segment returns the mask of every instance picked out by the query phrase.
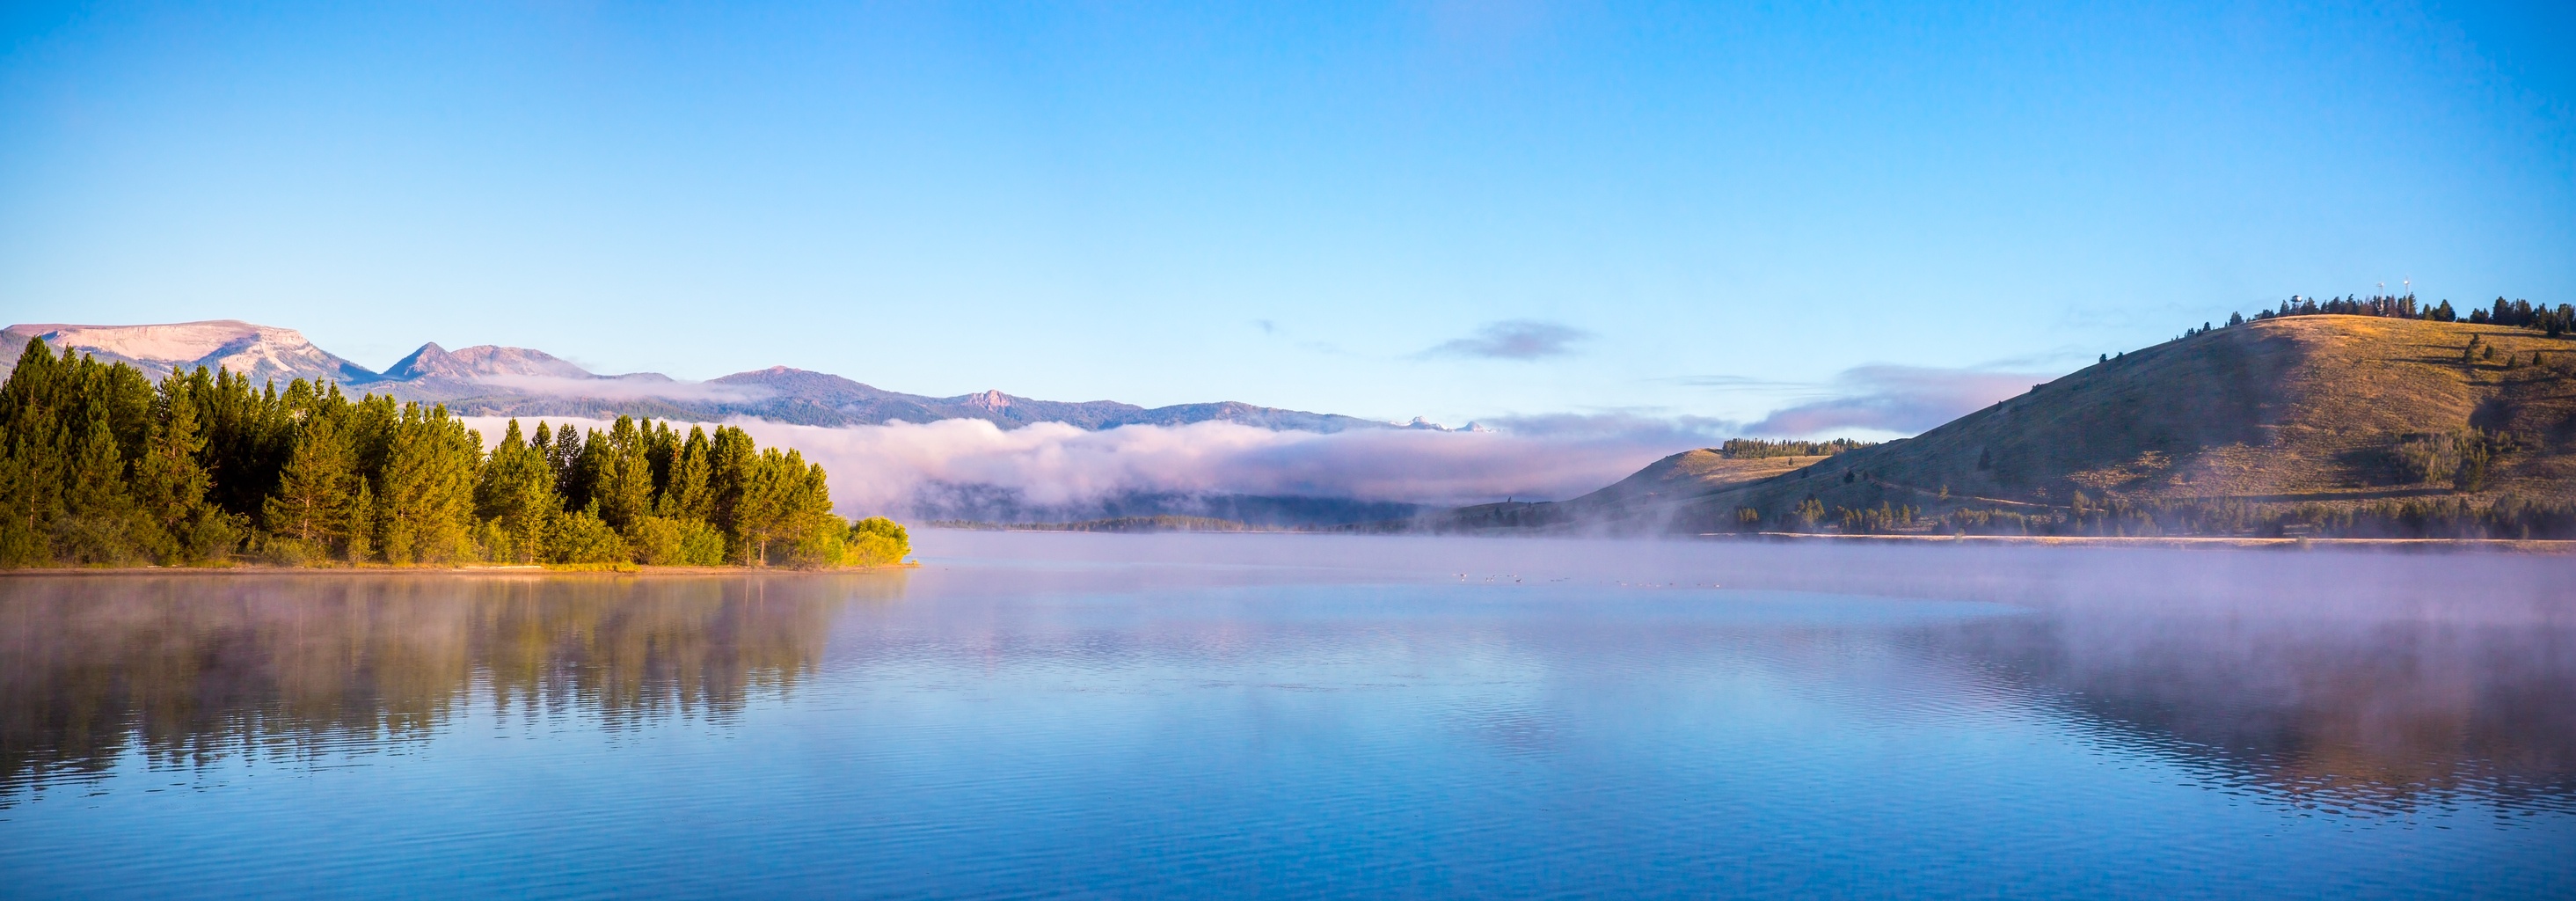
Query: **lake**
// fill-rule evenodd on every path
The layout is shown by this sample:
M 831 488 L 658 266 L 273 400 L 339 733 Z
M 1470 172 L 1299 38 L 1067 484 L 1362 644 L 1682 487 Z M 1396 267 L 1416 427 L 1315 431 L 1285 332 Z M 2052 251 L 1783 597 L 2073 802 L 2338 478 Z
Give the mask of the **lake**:
M 0 893 L 12 897 L 2104 897 L 2576 897 L 2576 559 L 2531 556 L 1258 535 L 1143 536 L 922 531 L 919 570 L 852 574 L 136 574 L 0 577 Z

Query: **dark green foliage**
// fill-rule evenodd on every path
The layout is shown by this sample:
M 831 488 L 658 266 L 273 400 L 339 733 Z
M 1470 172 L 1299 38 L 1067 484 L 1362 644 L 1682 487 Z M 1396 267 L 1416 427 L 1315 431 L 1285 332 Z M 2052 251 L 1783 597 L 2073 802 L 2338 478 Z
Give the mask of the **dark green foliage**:
M 2458 491 L 2475 493 L 2484 490 L 2494 457 L 2517 450 L 2518 441 L 2515 434 L 2472 429 L 2456 433 L 2407 436 L 2391 451 L 2391 459 L 2400 484 L 2446 483 Z
M 283 390 L 218 371 L 175 372 L 156 387 L 125 364 L 106 364 L 33 341 L 0 393 L 0 566 L 204 564 L 243 554 L 289 564 L 455 565 L 464 562 L 820 566 L 893 564 L 910 552 L 903 527 L 878 518 L 852 524 L 833 514 L 824 471 L 795 452 L 759 448 L 743 430 L 727 427 L 678 435 L 668 424 L 619 418 L 606 433 L 542 424 L 526 437 L 515 420 L 487 455 L 481 438 L 444 410 L 372 395 L 351 401 L 333 385 L 294 381 Z
M 523 440 L 516 420 L 509 423 L 502 438 L 489 455 L 475 489 L 476 514 L 494 525 L 483 542 L 493 561 L 515 564 L 537 563 L 544 559 L 546 538 L 554 517 L 561 512 L 553 469 L 540 446 Z M 541 424 L 538 435 L 547 437 L 549 430 Z
M 1726 440 L 1716 449 L 1722 457 L 1730 459 L 1755 459 L 1796 456 L 1826 456 L 1869 446 L 1875 443 L 1844 438 L 1824 441 L 1778 440 L 1736 438 Z
M 2330 298 L 2325 300 L 2294 297 L 2272 310 L 2259 310 L 2251 319 L 2256 320 L 2307 315 L 2352 315 L 2417 319 L 2440 322 L 2464 321 L 2446 299 L 2433 306 L 2420 305 L 2413 294 L 2386 296 Z M 2465 318 L 2465 322 L 2529 328 L 2543 332 L 2550 337 L 2559 337 L 2576 329 L 2576 307 L 2563 303 L 2554 308 L 2519 300 L 2509 302 L 2500 296 L 2487 309 L 2472 309 Z M 2231 315 L 2230 327 L 2248 321 L 2240 315 Z M 2186 336 L 2212 330 L 2206 324 L 2199 330 L 2187 332 Z
M 199 421 L 187 391 L 175 377 L 159 392 L 130 366 L 104 364 L 68 352 L 56 357 L 41 341 L 31 340 L 12 379 L 0 388 L 0 493 L 0 565 L 182 563 L 219 553 L 230 523 L 205 505 L 206 474 L 196 456 L 202 444 Z

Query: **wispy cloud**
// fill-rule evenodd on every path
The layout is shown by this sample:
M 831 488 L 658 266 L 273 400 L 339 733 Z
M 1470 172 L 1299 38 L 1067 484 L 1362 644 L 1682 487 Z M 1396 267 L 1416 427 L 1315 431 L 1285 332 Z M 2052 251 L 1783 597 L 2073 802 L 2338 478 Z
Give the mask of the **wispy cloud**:
M 1741 423 L 1730 420 L 1696 416 L 1662 416 L 1631 412 L 1513 416 L 1478 420 L 1474 426 L 1493 429 L 1523 438 L 1562 441 L 1620 442 L 1669 448 L 1667 453 L 1713 444 L 1738 434 Z
M 1747 434 L 1792 436 L 1817 435 L 1837 430 L 1870 429 L 1910 434 L 1924 431 L 1994 402 L 2018 394 L 2052 376 L 2023 372 L 1876 365 L 1852 368 L 1839 374 L 1831 386 L 1835 396 L 1782 408 L 1745 427 Z
M 1533 320 L 1506 320 L 1486 324 L 1473 335 L 1448 341 L 1422 352 L 1425 357 L 1450 356 L 1516 360 L 1532 360 L 1573 354 L 1577 344 L 1594 336 L 1590 332 L 1564 324 Z
M 1766 379 L 1749 376 L 1721 375 L 1696 375 L 1672 377 L 1656 380 L 1689 387 L 1713 388 L 1722 391 L 1752 391 L 1767 392 L 1800 391 L 1811 392 L 1823 387 L 1815 383 Z

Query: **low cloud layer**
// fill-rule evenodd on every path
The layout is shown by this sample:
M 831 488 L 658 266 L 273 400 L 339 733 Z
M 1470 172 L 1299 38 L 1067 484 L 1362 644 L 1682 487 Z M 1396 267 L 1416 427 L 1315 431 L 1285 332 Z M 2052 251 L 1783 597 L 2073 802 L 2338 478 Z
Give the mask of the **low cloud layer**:
M 1841 373 L 1830 387 L 1835 396 L 1782 408 L 1744 428 L 1751 435 L 1815 436 L 1844 430 L 1870 429 L 1907 434 L 1920 433 L 1995 402 L 2016 395 L 2052 377 L 2030 373 L 1879 365 L 1854 368 Z
M 1562 499 L 1600 488 L 1665 455 L 1717 440 L 1719 431 L 1703 431 L 1689 421 L 1569 416 L 1507 421 L 1500 429 L 1475 431 L 1357 430 L 1330 434 L 1270 430 L 1218 421 L 1176 426 L 1128 426 L 1098 431 L 1046 423 L 1006 431 L 981 419 L 827 428 L 747 420 L 736 422 L 762 443 L 796 448 L 831 472 L 833 496 L 844 514 L 910 513 L 916 497 L 961 486 L 990 486 L 1033 506 L 1066 507 L 1131 493 L 1218 494 L 1319 497 L 1446 505 L 1514 498 Z M 469 423 L 491 439 L 502 433 L 500 418 L 470 416 Z M 596 420 L 572 420 L 597 429 Z
M 742 402 L 761 400 L 771 395 L 769 388 L 753 385 L 680 381 L 658 376 L 633 376 L 582 378 L 536 375 L 488 375 L 475 378 L 474 383 L 502 388 L 519 393 L 561 397 L 606 400 L 658 399 L 687 401 Z
M 1451 340 L 1425 351 L 1424 356 L 1466 357 L 1515 360 L 1532 360 L 1573 354 L 1576 344 L 1593 337 L 1589 332 L 1559 323 L 1530 320 L 1506 320 L 1487 324 L 1471 336 Z
M 1008 430 L 978 419 L 836 427 L 800 426 L 753 419 L 734 420 L 765 445 L 794 447 L 829 470 L 837 506 L 844 514 L 955 515 L 963 498 L 992 500 L 984 509 L 1042 510 L 1073 519 L 1141 495 L 1333 498 L 1359 502 L 1448 506 L 1515 498 L 1564 500 L 1605 486 L 1662 457 L 1738 435 L 1824 436 L 1866 430 L 1914 434 L 2019 392 L 2045 377 L 2026 373 L 1870 365 L 1845 371 L 1824 388 L 1829 396 L 1795 403 L 1750 424 L 1716 419 L 1625 414 L 1536 416 L 1491 420 L 1472 430 L 1362 429 L 1329 434 L 1273 430 L 1220 421 L 1174 426 L 1136 425 L 1093 431 L 1053 422 Z M 468 417 L 490 439 L 502 433 L 499 417 Z M 732 386 L 663 382 L 659 390 Z M 585 427 L 605 427 L 599 421 L 574 419 Z

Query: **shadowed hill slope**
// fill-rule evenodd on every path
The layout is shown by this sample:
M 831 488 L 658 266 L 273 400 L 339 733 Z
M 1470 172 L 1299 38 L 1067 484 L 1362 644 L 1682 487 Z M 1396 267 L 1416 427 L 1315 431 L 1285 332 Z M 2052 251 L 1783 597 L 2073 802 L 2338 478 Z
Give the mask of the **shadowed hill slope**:
M 1803 462 L 1792 471 L 1747 478 L 1741 468 L 1691 476 L 1682 469 L 1698 451 L 1670 458 L 1603 492 L 1521 515 L 1522 524 L 1695 531 L 1819 527 L 1861 531 L 1932 531 L 1964 520 L 1944 514 L 1982 510 L 2077 522 L 2115 506 L 2148 524 L 2157 510 L 2233 510 L 2229 525 L 2193 531 L 2240 531 L 2256 520 L 2277 523 L 2284 508 L 2347 512 L 2367 503 L 2412 500 L 2491 508 L 2507 498 L 2563 505 L 2576 498 L 2576 343 L 2517 327 L 2356 316 L 2297 316 L 2206 331 L 2079 370 L 1914 437 Z M 1841 513 L 1889 515 L 1857 523 Z M 2172 523 L 2141 529 L 2174 532 Z M 1455 513 L 1467 525 L 1473 507 Z
M 1630 531 L 1660 531 L 1691 525 L 1678 519 L 1690 504 L 1711 494 L 1795 471 L 1828 458 L 1824 456 L 1780 456 L 1752 459 L 1731 458 L 1714 448 L 1700 448 L 1665 457 L 1611 486 L 1563 502 L 1500 502 L 1461 508 L 1434 515 L 1420 524 L 1438 530 L 1502 528 L 1578 523 L 1613 524 Z

